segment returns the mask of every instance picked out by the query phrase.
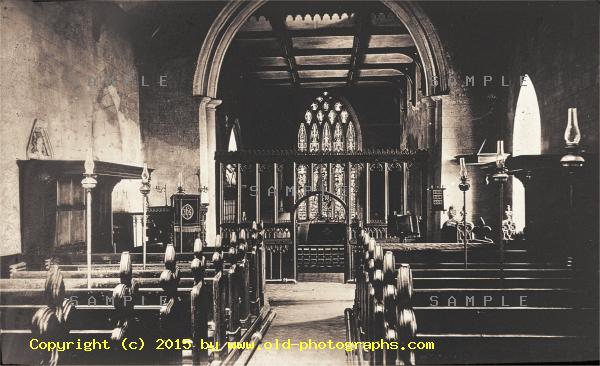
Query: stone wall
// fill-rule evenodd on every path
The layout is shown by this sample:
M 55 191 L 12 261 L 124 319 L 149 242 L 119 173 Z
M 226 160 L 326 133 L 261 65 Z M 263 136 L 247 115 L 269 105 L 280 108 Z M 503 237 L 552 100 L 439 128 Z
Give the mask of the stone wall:
M 140 117 L 147 154 L 147 160 L 149 167 L 155 169 L 152 175 L 152 190 L 149 196 L 149 202 L 152 206 L 165 204 L 165 192 L 161 192 L 157 187 L 166 187 L 167 199 L 176 192 L 179 172 L 182 172 L 183 186 L 187 193 L 197 193 L 199 184 L 196 174 L 200 165 L 198 111 L 200 99 L 193 97 L 191 92 L 193 75 L 195 64 L 191 59 L 173 59 L 155 68 L 146 69 L 145 73 L 153 82 L 147 87 L 140 87 L 141 98 L 140 103 L 141 109 Z M 162 87 L 159 82 L 161 75 L 164 81 Z
M 521 10 L 514 23 L 518 30 L 510 43 L 508 77 L 511 82 L 508 88 L 508 112 L 505 126 L 508 144 L 512 144 L 512 128 L 520 85 L 518 80 L 525 74 L 529 75 L 536 90 L 540 110 L 542 141 L 542 153 L 563 153 L 564 140 L 563 136 L 567 121 L 567 112 L 569 107 L 577 107 L 579 124 L 582 135 L 581 146 L 588 151 L 598 153 L 599 79 L 599 6 L 597 2 L 581 2 L 571 3 L 539 3 L 535 6 L 521 6 Z
M 0 169 L 2 176 L 0 183 L 0 210 L 2 217 L 0 239 L 2 255 L 19 253 L 21 249 L 20 238 L 19 189 L 17 159 L 26 159 L 26 150 L 34 119 L 44 121 L 47 125 L 48 136 L 53 149 L 53 159 L 84 160 L 88 147 L 93 146 L 95 159 L 126 164 L 139 164 L 142 159 L 142 148 L 139 125 L 137 74 L 130 42 L 117 25 L 104 23 L 104 19 L 115 19 L 118 9 L 105 3 L 102 18 L 94 4 L 73 2 L 61 3 L 35 3 L 27 1 L 3 1 L 1 5 L 0 58 L 0 122 Z M 119 189 L 128 190 L 127 185 L 122 185 Z

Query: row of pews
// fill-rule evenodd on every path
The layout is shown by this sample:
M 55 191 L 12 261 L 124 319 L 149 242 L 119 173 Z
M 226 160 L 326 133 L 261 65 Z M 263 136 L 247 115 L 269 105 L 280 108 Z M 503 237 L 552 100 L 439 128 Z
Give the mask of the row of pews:
M 238 237 L 234 235 L 229 243 L 220 247 L 204 248 L 200 240 L 196 241 L 192 260 L 183 261 L 172 245 L 167 246 L 162 263 L 148 263 L 145 268 L 132 263 L 132 255 L 127 252 L 121 253 L 119 263 L 96 263 L 93 267 L 91 288 L 87 287 L 85 264 L 52 264 L 48 271 L 13 271 L 11 278 L 0 280 L 0 332 L 3 363 L 28 364 L 39 363 L 54 364 L 230 364 L 240 357 L 248 359 L 254 349 L 231 346 L 228 342 L 258 342 L 275 316 L 265 299 L 263 227 L 255 224 L 248 238 L 243 233 Z M 63 349 L 48 350 L 58 345 Z
M 527 262 L 526 248 L 512 248 L 514 256 L 501 266 L 490 256 L 479 252 L 477 263 L 469 263 L 467 270 L 457 259 L 456 253 L 439 251 L 432 257 L 430 251 L 403 250 L 397 245 L 380 244 L 363 232 L 358 237 L 356 251 L 361 260 L 357 261 L 355 270 L 356 282 L 355 302 L 352 309 L 347 309 L 347 333 L 349 341 L 394 341 L 407 348 L 391 354 L 381 351 L 358 350 L 349 354 L 349 359 L 355 363 L 386 364 L 472 364 L 578 362 L 597 361 L 598 328 L 598 300 L 593 297 L 594 289 L 581 284 L 576 270 L 562 263 Z M 409 350 L 407 346 L 410 341 L 424 349 Z M 434 342 L 433 350 L 430 344 L 424 342 Z
M 412 307 L 412 299 L 414 295 L 412 273 L 409 264 L 400 264 L 396 266 L 394 254 L 390 251 L 384 253 L 381 245 L 376 244 L 375 239 L 369 237 L 364 230 L 357 238 L 357 246 L 361 248 L 362 258 L 356 261 L 357 267 L 355 273 L 356 286 L 355 293 L 355 302 L 352 309 L 346 309 L 345 314 L 347 329 L 347 342 L 364 342 L 354 350 L 348 353 L 350 362 L 360 364 L 367 362 L 376 365 L 415 364 L 415 358 L 414 351 L 406 347 L 390 347 L 389 344 L 406 345 L 416 340 L 417 323 L 415 311 Z M 380 346 L 373 346 L 379 342 Z

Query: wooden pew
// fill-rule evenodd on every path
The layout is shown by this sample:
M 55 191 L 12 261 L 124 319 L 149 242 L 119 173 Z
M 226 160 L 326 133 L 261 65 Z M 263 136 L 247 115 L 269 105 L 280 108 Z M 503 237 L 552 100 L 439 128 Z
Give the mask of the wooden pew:
M 396 268 L 394 257 L 391 252 L 383 253 L 382 247 L 376 244 L 374 240 L 369 240 L 367 236 L 360 236 L 358 245 L 364 250 L 363 260 L 355 267 L 356 290 L 354 307 L 346 310 L 350 328 L 348 332 L 348 342 L 376 342 L 383 340 L 389 344 L 393 342 L 404 345 L 414 340 L 416 335 L 416 317 L 412 307 L 413 286 L 411 268 L 405 263 Z M 374 365 L 414 364 L 415 357 L 413 351 L 406 349 L 386 349 L 368 350 L 360 348 L 350 353 L 350 359 L 360 364 L 365 362 Z
M 452 257 L 439 256 L 440 262 L 428 261 L 413 253 L 411 260 L 414 287 L 411 305 L 419 325 L 419 330 L 413 338 L 417 341 L 436 341 L 436 350 L 418 352 L 415 359 L 419 363 L 433 364 L 448 363 L 541 362 L 577 360 L 581 361 L 593 358 L 592 350 L 598 339 L 598 307 L 591 307 L 583 300 L 588 296 L 577 289 L 574 283 L 572 271 L 562 264 L 530 263 L 506 263 L 505 269 L 499 270 L 491 263 L 470 264 L 468 269 L 461 269 L 462 263 L 452 263 L 447 260 Z M 357 329 L 366 328 L 365 335 L 385 331 L 381 324 L 374 330 L 368 301 L 371 289 L 379 286 L 381 275 L 376 272 L 381 266 L 381 254 L 386 246 L 381 249 L 367 236 L 358 237 L 357 256 L 363 255 L 364 260 L 356 267 L 357 287 L 353 311 Z M 387 250 L 386 257 L 403 258 L 404 251 Z M 361 266 L 367 269 L 361 279 Z M 524 304 L 519 303 L 523 296 L 527 298 Z
M 189 352 L 164 352 L 146 357 L 150 363 L 171 361 L 197 364 L 209 361 L 231 359 L 238 351 L 230 352 L 224 346 L 227 340 L 234 341 L 249 338 L 266 318 L 269 310 L 260 299 L 264 286 L 261 256 L 262 250 L 258 229 L 250 243 L 240 240 L 238 247 L 229 250 L 229 261 L 225 262 L 220 252 L 213 252 L 211 262 L 205 260 L 201 246 L 195 245 L 194 258 L 190 263 L 191 287 L 181 287 L 181 272 L 177 265 L 175 251 L 171 246 L 166 249 L 164 264 L 165 268 L 158 277 L 148 271 L 148 278 L 133 279 L 130 254 L 124 253 L 121 259 L 118 283 L 112 292 L 107 288 L 118 280 L 104 276 L 94 284 L 102 287 L 93 289 L 71 288 L 63 295 L 76 296 L 92 296 L 99 301 L 113 299 L 112 305 L 77 305 L 76 328 L 73 334 L 95 334 L 99 337 L 110 335 L 114 342 L 121 340 L 128 334 L 149 336 L 147 329 L 155 329 L 157 323 L 160 336 L 175 339 L 189 339 L 220 342 L 219 350 L 208 350 L 195 347 Z M 6 290 L 5 285 L 1 295 L 3 319 L 13 311 L 14 306 L 36 308 L 40 301 L 40 288 L 24 291 Z M 36 287 L 35 276 L 31 274 L 11 281 L 12 286 L 21 286 L 23 281 L 30 282 L 31 287 Z M 165 300 L 163 305 L 139 305 L 144 302 L 142 295 Z M 99 320 L 109 318 L 115 322 L 115 329 Z M 97 325 L 103 328 L 100 332 L 93 332 L 85 326 Z M 123 354 L 119 356 L 123 363 L 128 363 Z M 61 275 L 62 289 L 66 285 Z M 3 342 L 7 333 L 3 328 Z M 143 289 L 144 284 L 152 287 Z M 60 272 L 56 266 L 52 270 Z M 78 283 L 70 280 L 71 285 Z M 32 305 L 14 305 L 26 303 Z

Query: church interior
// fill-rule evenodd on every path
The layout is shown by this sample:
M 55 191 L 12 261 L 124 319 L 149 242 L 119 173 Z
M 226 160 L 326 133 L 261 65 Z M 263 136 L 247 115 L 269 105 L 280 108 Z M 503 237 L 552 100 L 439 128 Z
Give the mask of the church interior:
M 262 1 L 4 1 L 0 2 L 0 147 L 0 210 L 0 328 L 2 364 L 209 364 L 213 365 L 462 364 L 566 363 L 599 364 L 598 152 L 599 119 L 599 3 L 595 1 Z

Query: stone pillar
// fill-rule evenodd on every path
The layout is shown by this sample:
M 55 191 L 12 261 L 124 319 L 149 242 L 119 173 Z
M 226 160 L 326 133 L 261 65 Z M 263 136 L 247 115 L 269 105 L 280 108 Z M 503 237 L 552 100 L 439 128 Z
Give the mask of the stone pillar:
M 429 151 L 429 157 L 426 166 L 420 167 L 425 170 L 421 173 L 425 175 L 426 181 L 421 182 L 423 187 L 442 186 L 442 99 L 439 95 L 422 98 L 423 105 L 426 109 L 426 113 L 424 127 L 424 148 Z M 441 220 L 440 213 L 429 210 L 427 199 L 428 195 L 423 193 L 424 202 L 422 202 L 423 218 L 426 219 L 427 231 L 427 240 L 430 242 L 435 242 L 440 240 L 440 236 Z
M 207 188 L 208 208 L 206 216 L 206 241 L 208 245 L 214 245 L 216 237 L 216 227 L 217 223 L 216 216 L 217 198 L 216 175 L 216 171 L 214 158 L 216 150 L 216 109 L 223 101 L 207 97 L 202 97 L 200 101 L 199 110 L 199 130 L 200 170 L 200 179 L 201 185 Z

